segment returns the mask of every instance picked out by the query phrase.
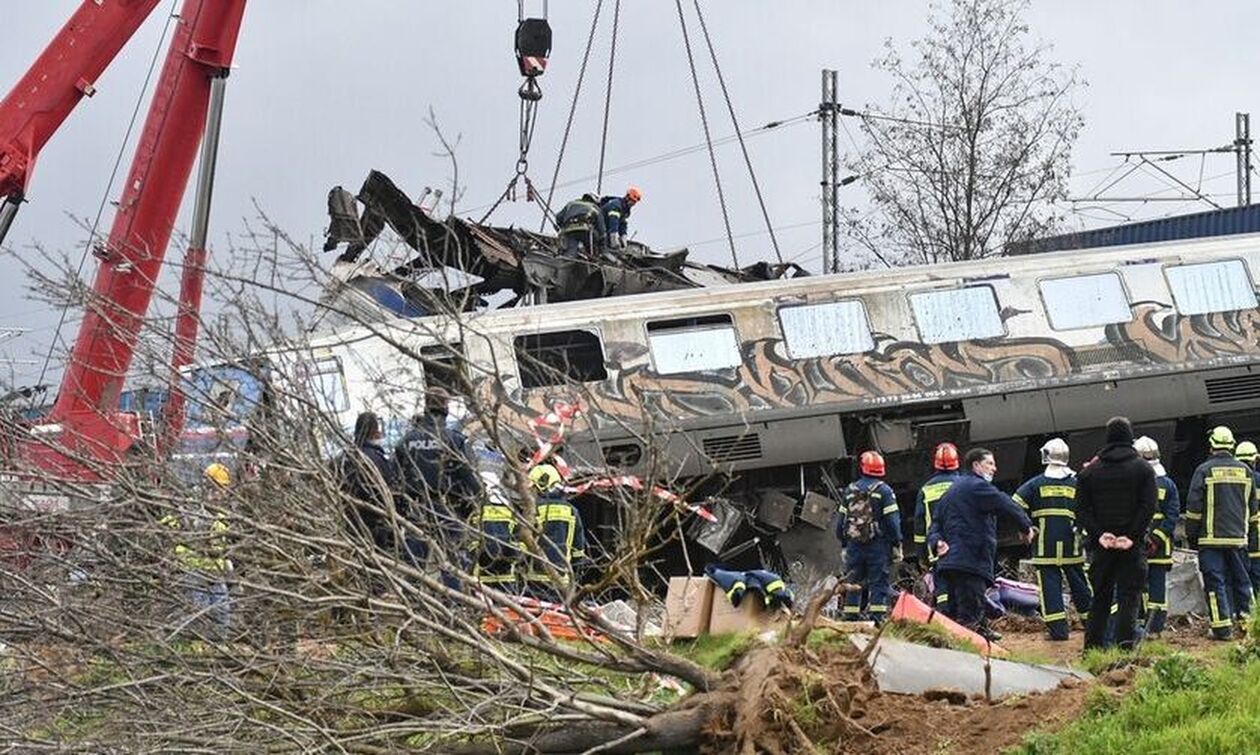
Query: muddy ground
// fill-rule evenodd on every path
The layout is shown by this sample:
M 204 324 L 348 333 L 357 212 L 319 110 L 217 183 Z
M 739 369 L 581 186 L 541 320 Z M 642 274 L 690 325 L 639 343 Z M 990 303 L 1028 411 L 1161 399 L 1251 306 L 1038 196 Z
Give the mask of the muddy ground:
M 1132 669 L 1113 671 L 1092 682 L 1068 681 L 1053 691 L 992 703 L 977 699 L 948 701 L 878 692 L 859 652 L 839 642 L 804 647 L 758 648 L 735 664 L 728 691 L 736 697 L 733 715 L 709 729 L 707 752 L 785 754 L 814 751 L 866 755 L 905 753 L 911 755 L 989 755 L 1018 744 L 1033 730 L 1058 728 L 1081 715 L 1094 686 L 1101 686 L 1118 695 L 1127 692 L 1133 677 Z M 1077 629 L 1068 642 L 1051 642 L 1045 639 L 1040 621 L 1015 619 L 1002 622 L 1003 644 L 1018 660 L 1033 660 L 1081 668 L 1083 634 Z M 1220 646 L 1208 639 L 1205 625 L 1177 623 L 1160 638 L 1173 648 L 1200 655 Z

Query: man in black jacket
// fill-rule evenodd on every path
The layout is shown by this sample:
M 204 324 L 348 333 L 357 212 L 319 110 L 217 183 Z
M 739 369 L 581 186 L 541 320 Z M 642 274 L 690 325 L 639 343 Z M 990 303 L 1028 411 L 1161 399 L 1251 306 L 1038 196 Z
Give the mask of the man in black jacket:
M 1134 438 L 1132 426 L 1126 417 L 1114 417 L 1106 424 L 1106 444 L 1092 463 L 1079 473 L 1076 487 L 1077 523 L 1086 535 L 1086 546 L 1092 553 L 1089 576 L 1093 590 L 1093 599 L 1086 631 L 1085 648 L 1104 647 L 1107 625 L 1113 601 L 1118 602 L 1116 640 L 1121 648 L 1131 648 L 1146 570 L 1142 544 L 1156 508 L 1157 488 L 1154 472 L 1133 447 Z

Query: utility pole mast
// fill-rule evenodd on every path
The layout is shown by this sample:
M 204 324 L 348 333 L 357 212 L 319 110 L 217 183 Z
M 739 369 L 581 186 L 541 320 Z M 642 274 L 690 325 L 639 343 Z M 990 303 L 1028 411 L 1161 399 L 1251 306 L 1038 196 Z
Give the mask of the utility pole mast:
M 1233 145 L 1236 156 L 1237 196 L 1238 206 L 1245 206 L 1251 204 L 1251 181 L 1250 177 L 1251 161 L 1251 143 L 1249 125 L 1249 113 L 1236 113 L 1236 138 Z
M 822 170 L 821 195 L 823 234 L 822 257 L 822 270 L 824 274 L 838 272 L 839 268 L 838 251 L 839 225 L 838 198 L 838 178 L 839 164 L 837 131 L 839 110 L 837 94 L 837 70 L 823 69 L 822 74 L 822 96 L 819 108 L 819 116 L 822 126 Z

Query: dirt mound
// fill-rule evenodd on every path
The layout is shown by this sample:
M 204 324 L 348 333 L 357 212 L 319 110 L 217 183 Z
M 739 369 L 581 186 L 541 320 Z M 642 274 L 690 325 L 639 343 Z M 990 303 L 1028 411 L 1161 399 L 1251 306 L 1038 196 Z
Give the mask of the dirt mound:
M 1089 685 L 1074 684 L 1045 693 L 992 704 L 945 695 L 906 696 L 880 693 L 859 651 L 839 642 L 821 649 L 768 647 L 752 651 L 731 669 L 722 693 L 733 696 L 735 702 L 720 719 L 711 722 L 706 731 L 704 752 L 785 755 L 802 752 L 824 752 L 884 755 L 890 752 L 932 755 L 943 752 L 996 753 L 1019 742 L 1032 729 L 1070 721 L 1082 711 Z

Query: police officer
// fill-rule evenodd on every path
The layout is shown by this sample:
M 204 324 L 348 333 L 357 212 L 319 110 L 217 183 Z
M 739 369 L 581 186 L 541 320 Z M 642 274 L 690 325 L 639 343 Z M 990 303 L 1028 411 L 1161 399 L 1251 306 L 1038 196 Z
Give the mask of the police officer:
M 1260 593 L 1260 511 L 1255 511 L 1251 516 L 1249 520 L 1247 546 L 1248 568 L 1253 602 Z M 1247 440 L 1238 444 L 1235 453 L 1235 457 L 1253 468 L 1253 477 L 1256 488 L 1255 494 L 1256 500 L 1253 505 L 1260 504 L 1260 470 L 1256 470 L 1257 462 L 1260 458 L 1260 453 L 1254 443 Z
M 1002 516 L 1013 520 L 1021 530 L 1024 542 L 1030 542 L 1034 534 L 1033 525 L 1027 514 L 1006 495 L 991 483 L 997 468 L 992 452 L 982 447 L 969 450 L 963 460 L 964 472 L 938 503 L 934 520 L 928 534 L 928 546 L 938 555 L 937 572 L 948 591 L 950 614 L 956 621 L 991 639 L 997 639 L 998 635 L 987 628 L 984 593 L 994 580 L 993 572 L 997 545 L 997 519 Z
M 1249 520 L 1255 512 L 1255 482 L 1252 469 L 1231 455 L 1236 443 L 1229 427 L 1217 426 L 1210 432 L 1209 439 L 1212 455 L 1196 469 L 1190 483 L 1185 517 L 1187 539 L 1199 550 L 1199 563 L 1207 599 L 1213 638 L 1225 640 L 1233 636 L 1232 620 L 1250 612 L 1250 581 L 1247 573 L 1246 552 Z
M 1069 446 L 1060 438 L 1052 438 L 1040 448 L 1044 472 L 1028 480 L 1018 488 L 1012 499 L 1028 512 L 1039 533 L 1033 544 L 1032 563 L 1036 568 L 1041 599 L 1041 612 L 1051 641 L 1065 641 L 1070 637 L 1063 597 L 1063 580 L 1066 576 L 1075 609 L 1087 619 L 1092 596 L 1084 571 L 1084 558 L 1076 528 L 1076 477 L 1069 465 Z
M 927 566 L 934 567 L 937 561 L 937 555 L 927 548 L 927 533 L 931 526 L 936 505 L 959 475 L 958 471 L 960 462 L 958 448 L 952 443 L 946 442 L 937 445 L 933 451 L 933 465 L 934 473 L 921 487 L 916 497 L 914 517 L 914 541 L 918 557 L 923 559 Z M 933 580 L 936 609 L 947 613 L 948 594 L 933 573 Z
M 413 505 L 436 516 L 440 527 L 450 530 L 452 522 L 462 521 L 469 512 L 471 501 L 480 488 L 479 480 L 468 457 L 467 441 L 463 434 L 447 425 L 449 410 L 449 396 L 438 390 L 430 390 L 425 397 L 425 411 L 413 417 L 410 430 L 395 447 L 395 458 L 400 472 L 403 491 Z
M 563 245 L 564 256 L 577 257 L 585 255 L 592 255 L 603 248 L 607 237 L 605 216 L 598 199 L 593 194 L 584 194 L 583 196 L 566 204 L 556 216 L 556 222 Z
M 548 574 L 545 565 L 535 557 L 531 558 L 525 577 L 531 594 L 537 598 L 554 599 L 563 588 L 567 588 L 573 581 L 574 567 L 586 558 L 586 542 L 584 526 L 578 510 L 567 498 L 563 489 L 563 479 L 555 466 L 545 463 L 534 466 L 529 472 L 529 481 L 537 496 L 535 525 L 538 544 L 543 556 L 558 575 L 554 579 Z
M 846 488 L 837 525 L 837 534 L 845 548 L 846 578 L 849 582 L 862 585 L 867 596 L 867 613 L 874 621 L 882 621 L 888 610 L 888 603 L 891 593 L 890 574 L 891 560 L 900 558 L 901 541 L 900 516 L 894 492 L 882 479 L 886 472 L 884 459 L 877 451 L 866 451 L 859 456 L 860 477 Z M 861 593 L 849 592 L 843 611 L 845 618 L 856 619 L 861 615 Z
M 1167 577 L 1172 565 L 1173 535 L 1176 523 L 1180 516 L 1180 500 L 1176 485 L 1168 476 L 1160 460 L 1160 450 L 1157 443 L 1151 437 L 1143 436 L 1134 441 L 1134 448 L 1151 466 L 1156 476 L 1157 492 L 1157 508 L 1145 544 L 1148 567 L 1148 579 L 1146 609 L 1148 613 L 1147 627 L 1151 634 L 1160 634 L 1166 626 L 1167 608 Z
M 628 230 L 628 221 L 632 209 L 642 198 L 642 193 L 640 189 L 634 186 L 630 186 L 623 196 L 611 196 L 600 198 L 600 208 L 603 215 L 607 237 L 607 247 L 615 249 L 624 249 Z

